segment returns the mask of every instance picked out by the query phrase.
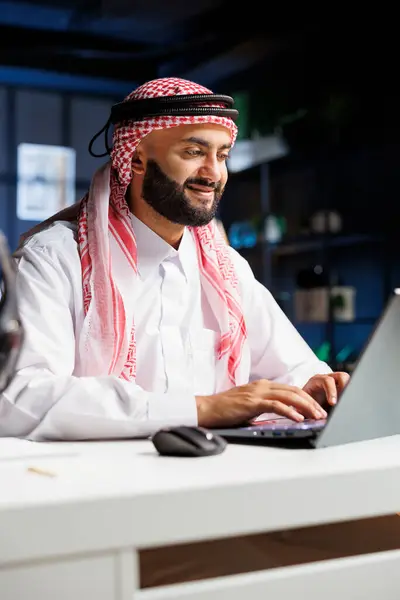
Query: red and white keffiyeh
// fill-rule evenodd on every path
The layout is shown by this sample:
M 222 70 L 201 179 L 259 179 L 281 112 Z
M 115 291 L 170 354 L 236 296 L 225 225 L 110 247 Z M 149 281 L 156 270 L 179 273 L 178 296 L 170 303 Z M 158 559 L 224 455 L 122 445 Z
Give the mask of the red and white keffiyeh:
M 126 191 L 131 179 L 131 165 L 133 153 L 141 140 L 153 130 L 195 123 L 217 123 L 230 129 L 233 144 L 238 130 L 230 118 L 211 115 L 207 116 L 161 116 L 135 122 L 131 121 L 125 122 L 115 128 L 110 162 L 95 173 L 89 192 L 82 201 L 78 222 L 79 246 L 82 268 L 85 321 L 80 342 L 80 355 L 85 364 L 83 375 L 114 375 L 129 381 L 136 381 L 136 347 L 134 317 L 129 316 L 128 303 L 133 301 L 118 286 L 115 276 L 116 267 L 120 273 L 122 265 L 127 276 L 131 275 L 132 286 L 137 272 L 137 249 L 128 206 L 125 200 Z M 246 337 L 246 329 L 242 312 L 237 280 L 227 246 L 214 222 L 204 227 L 190 228 L 197 247 L 198 261 L 203 286 L 218 298 L 221 308 L 217 314 L 221 332 L 218 358 L 226 360 L 229 382 L 234 386 L 237 382 L 236 371 L 240 361 L 243 344 Z M 213 93 L 207 89 L 192 82 L 176 78 L 162 78 L 144 84 L 128 96 L 125 100 L 149 98 L 170 95 Z M 124 261 L 124 265 L 114 264 L 112 249 L 118 247 L 118 261 Z

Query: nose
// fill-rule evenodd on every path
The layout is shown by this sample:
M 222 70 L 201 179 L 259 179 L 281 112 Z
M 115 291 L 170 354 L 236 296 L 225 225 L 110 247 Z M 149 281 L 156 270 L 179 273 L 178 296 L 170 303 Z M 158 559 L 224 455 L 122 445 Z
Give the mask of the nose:
M 207 156 L 204 162 L 199 170 L 199 176 L 210 181 L 210 182 L 217 183 L 221 180 L 221 174 L 220 165 L 218 161 L 216 156 Z

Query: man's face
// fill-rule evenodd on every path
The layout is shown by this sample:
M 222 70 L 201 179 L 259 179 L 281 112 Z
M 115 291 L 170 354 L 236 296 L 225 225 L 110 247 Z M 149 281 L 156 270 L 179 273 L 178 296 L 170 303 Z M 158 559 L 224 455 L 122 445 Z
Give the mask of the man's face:
M 142 158 L 145 164 L 145 169 L 142 188 L 142 197 L 154 210 L 170 221 L 187 226 L 202 226 L 207 224 L 215 217 L 218 205 L 227 181 L 227 169 L 226 162 L 231 144 L 229 129 L 215 125 L 205 124 L 180 126 L 166 130 L 155 131 L 143 140 Z

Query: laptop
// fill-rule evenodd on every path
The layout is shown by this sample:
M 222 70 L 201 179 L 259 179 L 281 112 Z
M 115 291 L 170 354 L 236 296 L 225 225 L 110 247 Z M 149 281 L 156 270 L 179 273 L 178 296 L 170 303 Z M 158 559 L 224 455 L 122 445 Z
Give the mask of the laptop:
M 253 422 L 251 426 L 213 429 L 213 432 L 220 435 L 230 442 L 243 443 L 262 443 L 292 447 L 304 447 L 320 448 L 400 434 L 400 287 L 392 295 L 383 313 L 377 323 L 358 360 L 350 380 L 340 397 L 336 406 L 331 408 L 326 419 L 318 420 L 308 420 L 298 423 L 286 418 L 277 417 L 263 421 Z

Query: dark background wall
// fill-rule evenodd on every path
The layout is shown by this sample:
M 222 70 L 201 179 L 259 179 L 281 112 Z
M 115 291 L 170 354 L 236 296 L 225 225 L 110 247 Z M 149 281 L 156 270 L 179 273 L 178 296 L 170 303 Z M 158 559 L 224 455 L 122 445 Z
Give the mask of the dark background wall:
M 104 124 L 108 118 L 111 105 L 121 100 L 130 90 L 128 86 L 114 82 L 105 86 L 102 82 L 92 81 L 88 78 L 82 81 L 78 78 L 67 78 L 59 84 L 56 72 L 52 81 L 51 73 L 47 75 L 46 85 L 39 85 L 40 77 L 35 78 L 26 70 L 26 79 L 30 85 L 13 81 L 12 72 L 8 83 L 5 76 L 0 84 L 0 228 L 5 232 L 12 250 L 16 247 L 20 235 L 36 223 L 18 220 L 16 213 L 17 152 L 19 143 L 33 143 L 66 146 L 76 149 L 76 199 L 81 198 L 86 192 L 94 170 L 100 166 L 102 159 L 94 159 L 88 152 L 88 143 L 93 136 Z

